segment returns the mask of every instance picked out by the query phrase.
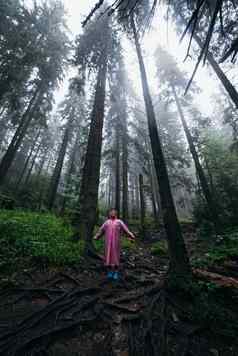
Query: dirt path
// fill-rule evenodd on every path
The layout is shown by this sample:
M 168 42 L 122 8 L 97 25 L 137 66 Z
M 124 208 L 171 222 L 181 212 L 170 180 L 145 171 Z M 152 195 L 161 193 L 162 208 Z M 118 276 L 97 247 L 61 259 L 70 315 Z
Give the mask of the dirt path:
M 149 249 L 142 245 L 134 251 L 126 252 L 122 259 L 122 279 L 117 282 L 107 280 L 101 262 L 83 263 L 73 268 L 36 270 L 26 270 L 17 274 L 18 285 L 14 288 L 2 290 L 0 301 L 0 355 L 26 355 L 108 356 L 148 356 L 158 355 L 158 350 L 163 350 L 162 355 L 192 356 L 237 355 L 230 348 L 217 340 L 214 347 L 214 339 L 210 340 L 205 326 L 195 325 L 189 321 L 189 309 L 184 301 L 178 305 L 178 299 L 165 292 L 162 286 L 167 267 L 167 260 L 150 255 Z

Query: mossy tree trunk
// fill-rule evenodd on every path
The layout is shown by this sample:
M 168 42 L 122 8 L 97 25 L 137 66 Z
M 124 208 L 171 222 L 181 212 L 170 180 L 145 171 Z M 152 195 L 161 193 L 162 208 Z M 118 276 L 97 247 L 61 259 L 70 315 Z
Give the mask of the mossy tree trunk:
M 98 71 L 93 109 L 91 116 L 91 121 L 87 146 L 84 165 L 82 174 L 82 178 L 79 199 L 79 212 L 76 216 L 77 219 L 76 224 L 78 224 L 78 232 L 79 238 L 83 238 L 85 242 L 85 255 L 89 255 L 95 250 L 92 242 L 93 232 L 97 217 L 98 194 L 100 174 L 101 155 L 102 143 L 102 137 L 104 118 L 105 94 L 107 67 L 107 51 L 104 51 Z
M 122 217 L 125 222 L 129 221 L 128 220 L 128 139 L 127 124 L 126 113 L 122 124 L 122 174 L 123 178 L 122 201 Z
M 58 188 L 61 174 L 65 157 L 67 149 L 68 143 L 69 143 L 72 124 L 72 122 L 74 118 L 74 110 L 72 110 L 71 115 L 68 122 L 64 132 L 62 143 L 60 147 L 60 148 L 57 160 L 50 183 L 49 189 L 49 193 L 48 208 L 51 210 L 53 208 L 56 198 Z
M 145 218 L 146 210 L 144 194 L 144 187 L 143 176 L 141 173 L 139 176 L 139 182 L 140 200 L 140 221 L 141 229 L 143 237 L 144 237 L 145 233 Z
M 171 191 L 167 168 L 161 142 L 159 137 L 154 110 L 148 84 L 148 80 L 142 55 L 135 24 L 133 14 L 130 17 L 136 48 L 139 64 L 144 99 L 146 111 L 151 146 L 156 173 L 159 186 L 161 201 L 163 216 L 163 220 L 167 236 L 170 259 L 169 276 L 171 279 L 175 279 L 180 282 L 190 276 L 191 272 L 188 256 L 177 215 Z
M 118 126 L 116 134 L 115 157 L 115 207 L 118 212 L 119 216 L 120 215 L 121 199 L 121 179 L 120 158 L 120 130 Z

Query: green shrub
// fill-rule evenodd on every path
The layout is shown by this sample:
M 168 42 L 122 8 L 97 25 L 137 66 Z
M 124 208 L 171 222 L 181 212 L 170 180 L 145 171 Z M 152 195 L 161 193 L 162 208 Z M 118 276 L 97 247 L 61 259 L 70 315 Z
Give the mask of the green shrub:
M 122 239 L 121 246 L 123 251 L 123 249 L 126 250 L 134 250 L 136 247 L 135 242 L 130 241 L 128 238 L 124 237 Z
M 153 244 L 153 247 L 152 245 L 151 250 L 152 254 L 160 256 L 167 256 L 168 254 L 168 248 L 166 240 L 163 240 L 159 241 Z
M 222 236 L 219 237 L 220 241 L 218 245 L 217 240 L 216 243 L 209 247 L 207 252 L 204 256 L 199 258 L 195 258 L 192 262 L 193 266 L 198 267 L 204 267 L 213 265 L 219 263 L 223 262 L 226 260 L 233 258 L 237 258 L 238 256 L 238 231 L 236 230 L 228 232 Z
M 14 211 L 0 210 L 0 256 L 5 260 L 14 256 L 27 256 L 48 261 L 48 262 L 56 264 L 75 263 L 79 261 L 82 254 L 83 246 L 83 241 L 75 242 L 71 241 L 72 231 L 70 225 L 66 224 L 62 219 L 58 218 L 51 214 L 43 214 L 28 212 L 17 210 Z
M 105 239 L 101 238 L 98 240 L 94 241 L 94 245 L 97 252 L 99 253 L 103 253 L 104 249 L 104 240 Z

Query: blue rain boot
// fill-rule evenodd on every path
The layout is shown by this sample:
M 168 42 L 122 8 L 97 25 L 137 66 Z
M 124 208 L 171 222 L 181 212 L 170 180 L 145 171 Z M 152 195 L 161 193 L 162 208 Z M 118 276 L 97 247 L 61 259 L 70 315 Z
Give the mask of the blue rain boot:
M 107 277 L 108 279 L 112 279 L 113 277 L 113 272 L 112 271 L 108 271 L 107 273 Z
M 120 279 L 119 278 L 119 272 L 117 271 L 115 271 L 113 275 L 113 279 L 116 280 Z

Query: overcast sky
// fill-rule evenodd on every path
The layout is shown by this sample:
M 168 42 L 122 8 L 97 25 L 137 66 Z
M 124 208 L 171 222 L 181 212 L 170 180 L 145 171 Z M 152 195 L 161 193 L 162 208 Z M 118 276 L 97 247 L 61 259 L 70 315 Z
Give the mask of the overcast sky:
M 168 51 L 175 56 L 181 68 L 187 71 L 190 76 L 194 67 L 195 61 L 190 59 L 183 63 L 186 52 L 187 44 L 186 40 L 181 44 L 179 44 L 179 39 L 171 24 L 167 27 L 162 15 L 157 15 L 154 19 L 153 24 L 153 28 L 149 33 L 145 35 L 142 46 L 144 51 L 144 57 L 147 69 L 151 90 L 154 91 L 158 85 L 155 76 L 155 68 L 153 60 L 153 54 L 158 43 L 162 44 L 166 49 Z M 200 67 L 200 68 L 195 78 L 198 85 L 202 90 L 201 94 L 197 95 L 196 100 L 197 104 L 201 111 L 208 115 L 212 113 L 213 107 L 211 97 L 215 94 L 219 94 L 219 89 L 218 82 L 215 77 L 207 67 Z M 95 5 L 96 0 L 64 0 L 65 7 L 67 10 L 67 16 L 68 26 L 72 34 L 72 38 L 73 38 L 82 31 L 81 23 L 90 10 Z M 126 66 L 129 74 L 137 91 L 141 96 L 141 85 L 136 56 L 134 46 L 128 41 L 124 40 L 124 48 L 126 57 Z M 56 94 L 56 103 L 59 103 L 62 99 L 67 91 L 68 81 L 67 77 Z

